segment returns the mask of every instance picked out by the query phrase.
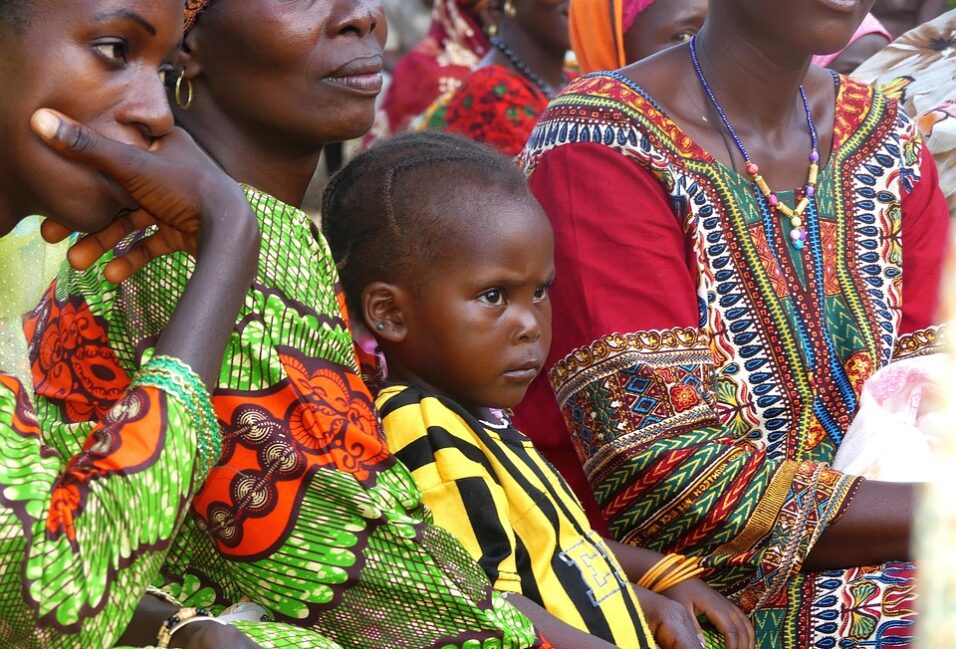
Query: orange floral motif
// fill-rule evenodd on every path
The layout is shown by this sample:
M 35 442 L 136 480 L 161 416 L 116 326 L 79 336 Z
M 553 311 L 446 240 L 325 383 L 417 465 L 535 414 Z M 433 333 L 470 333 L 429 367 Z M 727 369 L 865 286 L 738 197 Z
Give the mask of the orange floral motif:
M 105 325 L 94 316 L 82 300 L 58 301 L 55 296 L 55 287 L 51 287 L 36 310 L 26 318 L 25 329 L 33 344 L 30 355 L 37 394 L 64 403 L 64 414 L 70 423 L 100 419 L 124 393 L 131 381 L 118 362 L 109 342 Z
M 388 455 L 371 398 L 360 378 L 353 373 L 342 373 L 340 369 L 317 364 L 312 369 L 307 368 L 304 359 L 292 355 L 294 351 L 279 356 L 300 401 L 292 412 L 289 424 L 294 438 L 307 449 L 329 452 L 338 469 L 354 474 L 361 480 L 370 476 L 370 467 Z
M 59 484 L 53 491 L 51 497 L 51 503 L 46 523 L 48 533 L 52 535 L 65 534 L 70 542 L 74 542 L 76 537 L 75 533 L 74 520 L 80 506 L 81 497 L 79 487 L 75 484 Z
M 845 371 L 858 397 L 862 392 L 863 386 L 868 378 L 874 373 L 874 362 L 871 355 L 868 352 L 860 351 L 853 354 L 847 361 L 845 365 Z
M 679 384 L 670 389 L 670 398 L 675 412 L 682 412 L 691 408 L 699 404 L 701 400 L 697 392 L 694 387 L 686 384 Z

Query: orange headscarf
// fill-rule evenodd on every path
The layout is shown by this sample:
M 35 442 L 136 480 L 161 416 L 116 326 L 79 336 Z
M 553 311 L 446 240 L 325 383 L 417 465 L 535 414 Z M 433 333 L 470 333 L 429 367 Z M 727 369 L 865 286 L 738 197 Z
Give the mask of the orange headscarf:
M 571 0 L 569 18 L 569 26 L 572 46 L 583 74 L 603 70 L 614 70 L 627 65 L 623 37 L 632 24 L 636 15 L 652 4 L 654 0 Z
M 185 5 L 185 10 L 184 33 L 188 32 L 192 28 L 201 12 L 210 4 L 211 0 L 186 0 Z

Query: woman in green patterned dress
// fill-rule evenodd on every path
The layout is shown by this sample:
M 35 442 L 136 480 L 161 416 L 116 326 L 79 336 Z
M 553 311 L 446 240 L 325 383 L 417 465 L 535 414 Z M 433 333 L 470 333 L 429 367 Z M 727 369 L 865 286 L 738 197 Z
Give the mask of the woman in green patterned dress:
M 220 440 L 208 396 L 229 334 L 254 268 L 259 238 L 256 223 L 241 193 L 174 124 L 159 76 L 175 56 L 183 10 L 179 0 L 135 0 L 9 1 L 0 2 L 0 84 L 5 89 L 0 115 L 0 235 L 7 235 L 30 214 L 41 212 L 57 219 L 44 224 L 44 235 L 55 238 L 65 230 L 97 231 L 120 215 L 120 223 L 160 223 L 160 235 L 116 258 L 108 273 L 119 280 L 175 240 L 197 253 L 196 269 L 150 361 L 137 371 L 128 388 L 111 396 L 109 406 L 85 428 L 74 453 L 58 453 L 46 427 L 38 423 L 30 398 L 19 379 L 24 333 L 8 319 L 0 327 L 0 647 L 108 647 L 121 639 L 150 580 L 155 579 L 191 500 L 217 457 Z M 35 226 L 3 239 L 1 253 L 7 271 L 0 279 L 0 299 L 5 305 L 20 299 L 37 267 L 28 263 L 43 256 Z M 176 638 L 192 647 L 254 647 L 231 627 L 197 623 Z M 78 267 L 89 265 L 102 250 L 94 237 L 69 254 Z M 89 351 L 85 344 L 75 347 L 47 347 L 56 364 Z M 65 113 L 86 123 L 85 127 L 64 117 Z
M 196 499 L 163 569 L 167 590 L 187 604 L 219 607 L 246 597 L 263 606 L 295 636 L 294 646 L 315 646 L 315 637 L 326 636 L 346 647 L 532 647 L 540 642 L 531 623 L 491 589 L 487 577 L 448 533 L 432 525 L 412 479 L 386 448 L 373 401 L 360 375 L 334 265 L 325 240 L 299 208 L 324 144 L 360 136 L 370 127 L 381 82 L 383 17 L 377 0 L 322 0 L 308 4 L 275 0 L 188 2 L 183 75 L 176 83 L 177 120 L 243 188 L 258 217 L 263 236 L 258 270 L 235 325 L 213 399 L 223 436 L 223 454 Z M 102 263 L 84 273 L 62 273 L 30 321 L 34 381 L 43 416 L 86 419 L 149 358 L 193 267 L 186 255 L 171 255 L 155 260 L 115 289 L 104 285 Z M 86 318 L 103 343 L 96 352 L 114 370 L 110 378 L 83 384 L 68 377 L 89 375 L 87 359 L 72 357 L 68 371 L 56 373 L 45 358 L 46 340 L 71 333 L 78 317 Z M 246 631 L 263 645 L 274 637 Z

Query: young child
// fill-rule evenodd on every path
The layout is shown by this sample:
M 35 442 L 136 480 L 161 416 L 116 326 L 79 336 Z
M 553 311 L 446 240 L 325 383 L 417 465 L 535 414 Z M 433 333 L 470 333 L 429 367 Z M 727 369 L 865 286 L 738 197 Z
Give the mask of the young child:
M 373 334 L 387 362 L 387 380 L 377 399 L 390 447 L 412 472 L 437 523 L 455 534 L 487 573 L 493 584 L 527 614 L 556 647 L 654 647 L 654 640 L 667 649 L 699 647 L 704 641 L 694 615 L 705 614 L 733 648 L 754 646 L 753 630 L 742 612 L 695 577 L 700 572 L 695 561 L 604 541 L 591 528 L 582 508 L 563 479 L 501 411 L 517 405 L 547 358 L 551 335 L 550 283 L 554 280 L 553 239 L 549 223 L 518 172 L 507 159 L 481 146 L 452 136 L 432 133 L 403 136 L 381 144 L 360 156 L 334 178 L 324 196 L 323 227 L 340 270 L 350 310 Z M 631 584 L 638 581 L 667 598 Z

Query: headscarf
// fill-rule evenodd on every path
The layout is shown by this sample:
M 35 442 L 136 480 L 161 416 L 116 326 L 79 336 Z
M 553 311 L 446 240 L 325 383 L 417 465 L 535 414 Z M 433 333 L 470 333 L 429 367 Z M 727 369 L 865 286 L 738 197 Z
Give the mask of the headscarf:
M 490 43 L 481 27 L 479 19 L 479 11 L 489 0 L 438 0 L 435 5 L 432 25 L 428 34 L 449 57 L 448 64 L 474 67 L 490 48 Z
M 200 13 L 208 7 L 212 0 L 185 0 L 185 10 L 184 33 L 187 33 L 194 25 Z
M 617 69 L 627 65 L 623 36 L 632 26 L 637 16 L 653 4 L 653 0 L 572 0 L 569 13 L 570 33 L 573 50 L 583 73 Z

